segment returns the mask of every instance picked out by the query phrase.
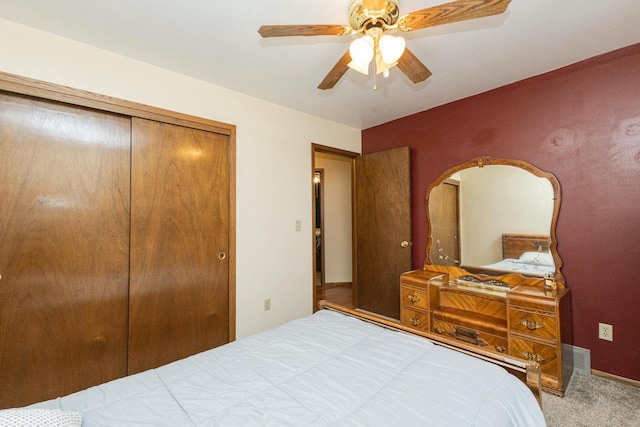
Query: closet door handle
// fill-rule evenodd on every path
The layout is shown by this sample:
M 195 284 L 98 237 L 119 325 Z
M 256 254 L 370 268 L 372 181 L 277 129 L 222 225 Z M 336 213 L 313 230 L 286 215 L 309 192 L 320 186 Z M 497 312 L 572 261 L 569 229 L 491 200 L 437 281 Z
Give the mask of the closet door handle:
M 224 252 L 220 252 L 218 255 L 219 260 L 224 260 L 226 257 L 226 253 Z

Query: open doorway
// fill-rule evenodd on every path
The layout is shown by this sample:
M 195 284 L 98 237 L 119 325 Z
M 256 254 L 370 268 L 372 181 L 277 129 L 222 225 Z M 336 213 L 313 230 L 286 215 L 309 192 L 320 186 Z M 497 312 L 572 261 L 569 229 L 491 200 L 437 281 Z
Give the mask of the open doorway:
M 314 260 L 315 265 L 314 286 L 319 287 L 325 285 L 325 265 L 324 252 L 325 246 L 323 229 L 324 231 L 324 169 L 317 167 L 314 171 L 313 185 L 314 184 L 314 243 L 315 247 Z
M 322 299 L 348 306 L 353 306 L 353 234 L 352 230 L 353 172 L 353 159 L 360 154 L 329 147 L 312 144 L 313 232 L 313 309 L 317 311 L 317 302 Z

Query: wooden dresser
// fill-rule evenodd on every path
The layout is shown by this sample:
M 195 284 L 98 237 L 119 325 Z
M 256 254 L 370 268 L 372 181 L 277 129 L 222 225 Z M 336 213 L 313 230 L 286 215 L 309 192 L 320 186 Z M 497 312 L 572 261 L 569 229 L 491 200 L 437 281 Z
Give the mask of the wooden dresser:
M 563 357 L 563 338 L 571 338 L 569 290 L 563 288 L 552 291 L 545 289 L 543 280 L 513 275 L 501 276 L 499 281 L 505 281 L 504 289 L 494 289 L 489 285 L 483 287 L 460 283 L 455 273 L 456 269 L 452 268 L 452 273 L 439 271 L 417 270 L 403 274 L 400 281 L 401 303 L 401 323 L 406 326 L 475 345 L 483 350 L 537 361 L 541 367 L 543 389 L 562 397 L 572 369 L 571 357 Z
M 509 292 L 507 297 L 509 334 L 509 354 L 514 356 L 537 361 L 541 366 L 543 386 L 550 391 L 556 391 L 563 395 L 566 384 L 571 374 L 571 355 L 563 355 L 563 347 L 562 338 L 570 335 L 571 328 L 570 303 L 569 289 L 550 291 L 542 287 L 527 285 L 519 285 Z
M 427 332 L 431 331 L 431 313 L 429 291 L 430 291 L 429 284 L 432 279 L 442 278 L 444 274 L 423 270 L 418 270 L 409 275 L 404 273 L 401 282 L 401 293 L 400 297 L 401 303 L 401 323 L 408 326 Z

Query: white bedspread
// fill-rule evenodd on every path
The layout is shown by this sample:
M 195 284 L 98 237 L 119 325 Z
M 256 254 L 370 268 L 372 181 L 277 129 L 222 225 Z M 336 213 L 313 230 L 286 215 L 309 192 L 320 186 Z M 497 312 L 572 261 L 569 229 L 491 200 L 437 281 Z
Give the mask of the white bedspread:
M 553 274 L 555 271 L 555 265 L 550 266 L 523 262 L 517 259 L 506 258 L 496 263 L 482 266 L 484 268 L 496 270 L 526 274 L 533 274 L 543 276 L 546 274 Z
M 416 337 L 392 331 L 328 310 L 322 310 L 314 315 L 159 368 L 114 381 L 67 396 L 31 406 L 76 411 L 83 413 L 83 426 L 327 426 L 545 426 L 543 415 L 532 393 L 518 380 L 499 367 L 435 345 Z

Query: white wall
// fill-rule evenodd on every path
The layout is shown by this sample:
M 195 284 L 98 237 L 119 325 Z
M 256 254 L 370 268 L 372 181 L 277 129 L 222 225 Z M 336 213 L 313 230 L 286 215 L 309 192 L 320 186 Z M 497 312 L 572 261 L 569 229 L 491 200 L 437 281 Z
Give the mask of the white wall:
M 361 150 L 360 130 L 294 111 L 198 80 L 86 45 L 0 19 L 0 71 L 19 75 L 236 125 L 237 135 L 237 338 L 242 337 L 312 313 L 312 289 L 311 142 L 357 152 Z M 263 312 L 263 298 L 271 297 L 271 311 Z M 295 232 L 295 222 L 302 219 L 302 232 Z
M 486 265 L 500 261 L 502 257 L 502 233 L 529 234 L 549 234 L 554 204 L 553 189 L 548 179 L 538 177 L 522 169 L 510 166 L 490 165 L 482 168 L 471 168 L 460 171 L 460 220 L 462 253 L 461 260 L 463 264 L 474 266 Z
M 324 227 L 325 259 L 325 283 L 352 283 L 352 172 L 351 159 L 326 153 L 315 153 L 315 167 L 324 169 Z

